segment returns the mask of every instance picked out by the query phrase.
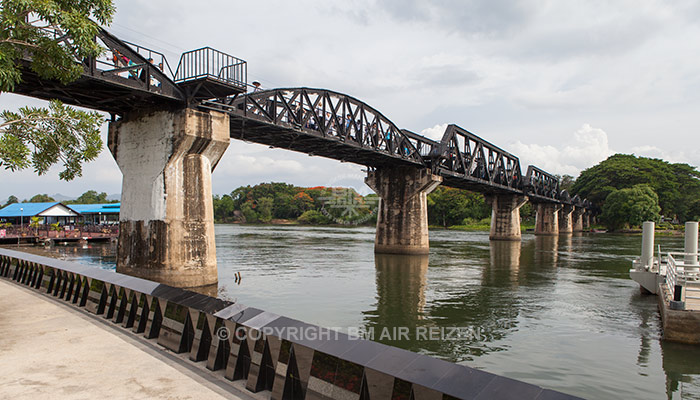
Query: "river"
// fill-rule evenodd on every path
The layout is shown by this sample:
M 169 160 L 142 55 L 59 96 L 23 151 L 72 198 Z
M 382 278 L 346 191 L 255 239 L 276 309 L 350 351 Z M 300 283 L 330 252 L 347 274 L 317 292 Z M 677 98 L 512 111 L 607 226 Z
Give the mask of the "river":
M 375 256 L 373 252 L 374 228 L 216 225 L 216 237 L 221 297 L 319 325 L 373 335 L 375 340 L 587 398 L 612 399 L 700 399 L 700 347 L 661 342 L 661 325 L 655 297 L 641 295 L 637 284 L 629 279 L 630 260 L 640 252 L 641 236 L 586 234 L 572 236 L 540 237 L 525 233 L 522 242 L 490 242 L 486 232 L 430 231 L 431 251 L 427 257 Z M 103 268 L 114 268 L 114 245 L 58 245 L 47 250 L 55 255 Z M 661 237 L 656 239 L 664 251 L 682 251 L 683 238 Z M 238 272 L 242 278 L 238 285 L 233 278 Z M 395 334 L 403 326 L 409 334 Z M 394 337 L 379 337 L 390 331 Z

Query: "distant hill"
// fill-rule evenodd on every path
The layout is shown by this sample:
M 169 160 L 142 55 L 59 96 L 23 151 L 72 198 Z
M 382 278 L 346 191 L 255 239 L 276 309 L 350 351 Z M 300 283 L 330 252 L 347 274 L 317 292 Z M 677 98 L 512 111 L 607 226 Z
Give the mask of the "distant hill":
M 77 197 L 70 196 L 66 196 L 59 193 L 57 193 L 55 194 L 49 195 L 58 202 L 62 202 L 68 200 L 73 200 Z
M 120 201 L 121 199 L 121 194 L 119 193 L 115 194 L 111 194 L 107 196 L 107 200 L 112 201 Z

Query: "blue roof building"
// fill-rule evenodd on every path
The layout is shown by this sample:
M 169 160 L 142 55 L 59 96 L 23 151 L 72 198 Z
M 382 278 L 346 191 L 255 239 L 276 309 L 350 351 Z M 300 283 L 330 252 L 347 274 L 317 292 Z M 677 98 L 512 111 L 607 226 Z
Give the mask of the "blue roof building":
M 77 212 L 84 215 L 87 214 L 119 214 L 120 210 L 120 203 L 108 203 L 106 204 L 71 204 L 70 207 Z
M 23 218 L 25 223 L 28 223 L 31 217 L 44 217 L 43 223 L 52 223 L 56 222 L 67 223 L 74 223 L 78 221 L 80 217 L 87 222 L 97 223 L 114 222 L 118 221 L 120 209 L 120 203 L 98 204 L 77 204 L 65 205 L 59 202 L 49 202 L 45 203 L 14 203 L 0 209 L 0 219 L 16 223 L 20 223 Z
M 75 210 L 59 202 L 49 202 L 45 203 L 14 203 L 0 209 L 0 218 L 9 218 L 32 217 L 38 216 L 45 217 L 75 217 L 79 215 Z

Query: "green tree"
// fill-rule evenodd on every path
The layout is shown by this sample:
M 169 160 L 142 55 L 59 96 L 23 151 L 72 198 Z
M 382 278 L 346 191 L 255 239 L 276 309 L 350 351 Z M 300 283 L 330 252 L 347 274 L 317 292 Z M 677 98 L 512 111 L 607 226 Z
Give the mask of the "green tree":
M 253 203 L 251 202 L 245 202 L 241 208 L 241 211 L 245 219 L 245 222 L 249 223 L 253 223 L 258 222 L 258 216 L 256 212 L 253 208 Z
M 566 174 L 562 175 L 555 175 L 555 177 L 559 180 L 560 184 L 560 190 L 567 190 L 567 192 L 571 193 L 572 187 L 575 182 L 575 178 L 573 176 Z
M 55 199 L 50 196 L 46 194 L 38 194 L 34 196 L 27 202 L 32 203 L 40 203 L 51 202 L 55 202 Z
M 331 219 L 319 211 L 315 210 L 308 210 L 303 213 L 297 220 L 300 224 L 307 224 L 314 225 L 327 224 L 331 223 Z
M 226 195 L 220 196 L 216 195 L 213 199 L 214 217 L 216 222 L 232 222 L 234 218 L 235 206 L 234 202 L 230 195 Z
M 486 218 L 490 215 L 490 208 L 486 203 L 482 194 L 460 189 L 445 187 L 440 186 L 428 195 L 428 219 L 431 224 L 447 227 L 460 224 L 466 219 L 480 220 Z
M 602 208 L 609 194 L 619 189 L 630 188 L 636 185 L 643 184 L 649 185 L 658 196 L 658 202 L 663 214 L 668 217 L 676 217 L 681 221 L 685 221 L 693 217 L 691 210 L 694 201 L 700 197 L 700 172 L 690 165 L 684 164 L 672 164 L 662 160 L 622 154 L 615 154 L 597 165 L 583 171 L 573 184 L 572 193 L 577 194 L 582 198 L 587 198 L 597 207 Z
M 600 218 L 602 223 L 612 230 L 617 230 L 628 227 L 641 225 L 645 221 L 658 221 L 660 217 L 659 213 L 661 209 L 658 204 L 658 197 L 651 187 L 647 185 L 636 185 L 631 188 L 627 188 L 613 191 L 606 197 Z
M 107 197 L 107 193 L 103 192 L 99 193 L 93 190 L 89 190 L 81 195 L 75 200 L 68 203 L 75 204 L 97 204 L 108 203 Z
M 268 197 L 263 197 L 258 200 L 257 204 L 256 211 L 261 222 L 269 222 L 272 218 L 273 206 L 274 202 L 272 198 Z
M 4 206 L 7 206 L 11 204 L 18 203 L 19 201 L 17 197 L 13 195 L 10 195 L 8 198 L 8 199 Z
M 23 60 L 29 60 L 29 68 L 42 79 L 53 80 L 66 84 L 79 78 L 83 70 L 82 59 L 99 56 L 103 49 L 94 40 L 99 28 L 91 17 L 101 24 L 110 24 L 115 9 L 111 0 L 85 0 L 77 1 L 55 0 L 2 0 L 0 10 L 0 92 L 12 92 L 21 81 Z M 82 164 L 96 158 L 103 146 L 99 130 L 104 120 L 100 113 L 80 111 L 53 99 L 47 108 L 31 107 L 20 108 L 18 112 L 0 111 L 0 166 L 13 171 L 31 167 L 40 175 L 46 173 L 51 166 L 59 162 L 64 166 L 59 175 L 60 179 L 69 180 L 82 175 Z

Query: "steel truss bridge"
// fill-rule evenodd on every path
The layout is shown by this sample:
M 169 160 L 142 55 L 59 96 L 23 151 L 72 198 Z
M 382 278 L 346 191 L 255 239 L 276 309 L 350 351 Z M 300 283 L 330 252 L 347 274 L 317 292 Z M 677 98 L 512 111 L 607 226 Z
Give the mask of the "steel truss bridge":
M 232 138 L 363 165 L 369 168 L 406 167 L 427 168 L 443 178 L 443 185 L 491 194 L 526 195 L 531 201 L 568 204 L 587 209 L 593 208 L 590 203 L 561 190 L 556 176 L 529 165 L 524 175 L 518 157 L 456 125 L 449 125 L 440 141 L 433 140 L 397 126 L 378 110 L 352 96 L 324 89 L 301 88 L 287 88 L 248 92 L 246 61 L 207 47 L 183 53 L 174 73 L 162 53 L 122 40 L 101 28 L 96 40 L 106 51 L 101 57 L 77 60 L 83 67 L 83 75 L 77 80 L 67 85 L 42 78 L 31 69 L 31 59 L 21 60 L 22 81 L 15 89 L 16 93 L 43 99 L 58 99 L 69 104 L 109 112 L 113 119 L 135 111 L 191 107 L 228 113 L 230 120 L 230 130 Z M 55 30 L 46 32 L 57 40 L 71 40 L 61 32 Z

